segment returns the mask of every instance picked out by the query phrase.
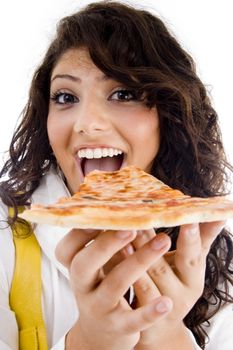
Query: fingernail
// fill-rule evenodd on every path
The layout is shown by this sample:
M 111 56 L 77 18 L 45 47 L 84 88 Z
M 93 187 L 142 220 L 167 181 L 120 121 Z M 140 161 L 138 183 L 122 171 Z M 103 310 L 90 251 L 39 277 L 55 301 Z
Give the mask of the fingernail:
M 168 311 L 169 311 L 170 307 L 170 303 L 163 301 L 159 301 L 155 306 L 155 310 L 159 313 L 164 313 Z
M 134 231 L 117 231 L 116 233 L 116 237 L 120 239 L 127 239 L 134 235 L 135 234 Z
M 194 236 L 198 234 L 198 225 L 197 224 L 193 224 L 193 226 L 192 224 L 188 230 L 188 235 L 190 236 Z
M 134 249 L 132 245 L 130 244 L 129 244 L 124 248 L 124 252 L 126 256 L 132 255 L 134 253 Z
M 168 243 L 165 235 L 160 235 L 156 236 L 156 238 L 152 240 L 151 244 L 151 248 L 154 250 L 160 250 L 166 246 L 168 245 Z

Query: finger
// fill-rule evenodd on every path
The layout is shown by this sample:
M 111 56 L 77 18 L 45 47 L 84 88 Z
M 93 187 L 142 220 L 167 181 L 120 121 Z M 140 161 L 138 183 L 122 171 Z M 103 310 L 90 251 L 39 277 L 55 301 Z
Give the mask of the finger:
M 136 305 L 139 306 L 145 305 L 161 295 L 159 290 L 146 271 L 133 285 L 136 298 Z M 136 239 L 132 242 L 133 243 L 126 246 L 123 251 L 124 251 L 124 256 L 127 257 L 133 254 L 134 253 L 134 249 L 133 244 L 135 243 Z M 139 249 L 139 244 L 144 243 L 141 241 L 137 243 Z M 151 234 L 149 238 L 150 240 L 151 236 Z
M 103 267 L 112 257 L 115 254 L 136 237 L 136 231 L 102 231 L 95 239 L 91 244 L 87 246 L 74 256 L 70 268 L 70 272 L 72 276 L 72 280 L 75 284 L 77 289 L 83 292 L 88 292 L 95 288 L 98 282 L 99 272 Z
M 102 307 L 110 308 L 108 307 L 115 307 L 118 303 L 120 298 L 125 294 L 129 287 L 135 283 L 149 268 L 152 264 L 162 256 L 170 247 L 171 242 L 169 237 L 164 234 L 160 234 L 137 251 L 136 251 L 131 255 L 116 266 L 106 277 L 99 286 L 96 291 L 99 302 L 103 304 Z
M 200 230 L 202 245 L 203 251 L 206 257 L 212 244 L 218 235 L 222 230 L 224 227 L 226 223 L 225 221 L 215 221 L 217 222 L 212 222 L 204 223 L 200 224 Z
M 162 295 L 154 282 L 149 275 L 148 275 L 146 271 L 133 285 L 135 294 L 137 298 L 137 305 L 138 305 L 142 306 L 147 304 L 156 298 Z
M 161 294 L 154 280 L 153 281 L 148 273 L 146 273 L 134 283 L 134 289 L 138 304 L 142 306 L 146 304 L 156 298 L 160 296 Z M 154 237 L 155 237 L 156 233 L 154 229 L 144 230 L 138 231 L 137 237 L 132 243 L 134 248 L 138 249 Z M 174 269 L 174 251 L 172 252 L 167 252 L 164 256 L 167 263 Z M 126 252 L 131 250 L 129 247 L 126 247 Z M 160 266 L 160 270 L 164 270 L 161 268 Z M 158 272 L 155 273 L 158 274 Z
M 137 231 L 137 235 L 135 239 L 132 243 L 134 247 L 134 248 L 138 249 L 153 238 L 154 238 L 156 234 L 153 228 L 148 230 L 141 230 Z
M 166 261 L 170 266 L 170 267 L 175 268 L 175 265 L 174 260 L 176 251 L 174 250 L 172 251 L 170 251 L 165 254 L 164 257 Z
M 164 256 L 163 256 L 157 261 L 149 268 L 148 273 L 150 277 L 159 290 L 160 294 L 165 294 L 171 296 L 175 296 L 182 285 L 179 279 L 176 275 Z
M 134 251 L 139 249 L 140 248 L 149 241 L 153 238 L 154 238 L 156 234 L 154 229 L 150 229 L 148 230 L 138 230 L 137 233 L 136 237 L 133 242 L 125 247 L 124 248 L 121 252 L 124 258 L 125 257 L 126 257 L 132 254 L 133 254 Z
M 100 232 L 100 230 L 95 230 L 73 229 L 67 235 L 66 234 L 62 240 L 60 240 L 56 247 L 55 254 L 58 261 L 68 268 L 69 268 L 70 265 L 73 258 L 76 253 L 82 249 L 85 245 L 93 240 Z
M 157 298 L 148 304 L 134 310 L 129 310 L 125 311 L 125 315 L 122 319 L 121 327 L 124 329 L 127 334 L 130 334 L 142 331 L 150 327 L 156 323 L 154 322 L 160 322 L 163 318 L 167 316 L 172 309 L 173 305 L 171 299 L 165 296 L 162 296 Z
M 202 253 L 202 246 L 201 242 L 200 229 L 198 224 L 190 224 L 181 226 L 177 242 L 175 258 L 175 265 L 177 269 L 178 276 L 185 285 L 194 287 L 196 285 L 200 285 L 199 281 L 204 279 L 205 267 L 205 259 Z
M 146 305 L 147 303 L 160 296 L 161 294 L 155 282 L 156 281 L 153 281 L 148 273 L 146 273 L 136 281 L 133 286 L 134 286 L 135 296 L 136 294 L 138 304 L 142 306 L 142 305 Z M 138 231 L 137 237 L 136 238 L 132 243 L 133 247 L 137 249 L 138 249 L 154 237 L 155 237 L 156 233 L 154 229 L 149 229 L 151 230 L 144 230 Z M 170 260 L 174 260 L 174 251 L 172 254 L 172 259 L 171 259 L 170 255 L 171 257 L 170 251 L 163 255 L 167 262 Z

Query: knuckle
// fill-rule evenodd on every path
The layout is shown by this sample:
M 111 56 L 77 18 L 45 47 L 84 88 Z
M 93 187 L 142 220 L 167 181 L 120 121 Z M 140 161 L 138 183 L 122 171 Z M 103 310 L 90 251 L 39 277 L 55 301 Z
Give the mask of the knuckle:
M 76 254 L 72 260 L 70 264 L 69 273 L 70 273 L 70 277 L 75 281 L 80 281 L 85 280 L 86 272 L 86 267 L 85 269 L 86 264 L 83 264 L 82 259 L 79 255 L 80 254 Z
M 144 269 L 148 264 L 148 257 L 140 251 L 137 251 L 134 255 L 134 257 L 136 261 L 136 264 L 140 267 L 138 268 L 142 268 Z
M 111 238 L 106 235 L 101 235 L 97 240 L 96 238 L 95 244 L 100 247 L 101 251 L 104 253 L 106 253 L 109 249 L 110 244 L 108 243 L 110 243 L 110 239 L 108 238 Z
M 64 256 L 61 242 L 59 242 L 56 247 L 55 250 L 55 255 L 57 259 L 59 262 L 63 263 Z
M 197 255 L 191 259 L 190 258 L 187 262 L 187 265 L 191 267 L 199 267 L 203 262 L 202 256 L 203 255 L 199 254 Z
M 125 334 L 130 334 L 134 333 L 136 328 L 137 328 L 137 324 L 136 320 L 130 320 L 130 323 L 129 320 L 125 320 L 123 324 L 122 325 L 122 332 Z
M 144 280 L 140 279 L 135 282 L 135 288 L 137 288 L 138 292 L 142 293 L 144 295 L 150 295 L 152 293 L 153 289 L 151 285 L 151 284 Z
M 70 262 L 70 258 L 67 252 L 64 248 L 63 245 L 63 241 L 60 241 L 57 245 L 55 249 L 55 255 L 57 260 L 62 264 L 67 267 L 68 265 L 69 267 Z
M 103 254 L 107 254 L 111 251 L 116 250 L 114 248 L 118 242 L 118 245 L 120 240 L 114 240 L 114 232 L 110 231 L 105 231 L 101 233 L 95 241 L 96 246 L 100 249 Z
M 157 278 L 162 276 L 166 274 L 168 269 L 167 265 L 163 263 L 160 264 L 152 266 L 149 270 L 149 273 L 152 278 L 153 280 L 153 278 Z

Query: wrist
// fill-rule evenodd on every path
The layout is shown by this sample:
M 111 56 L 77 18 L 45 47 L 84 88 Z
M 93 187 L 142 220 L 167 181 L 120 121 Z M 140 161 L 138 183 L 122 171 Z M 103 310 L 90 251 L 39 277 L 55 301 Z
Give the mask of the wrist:
M 177 327 L 176 327 L 171 330 L 167 329 L 163 332 L 158 332 L 159 336 L 155 338 L 152 342 L 148 343 L 143 343 L 139 341 L 135 348 L 135 350 L 175 350 L 179 349 L 180 350 L 194 350 L 195 348 L 194 342 L 191 336 L 190 335 L 190 331 L 186 328 L 184 324 L 182 322 L 182 324 Z
M 76 323 L 70 330 L 67 334 L 65 340 L 65 350 L 74 350 L 72 349 L 80 350 L 84 349 L 86 350 L 90 350 L 87 344 L 86 345 L 83 338 L 81 335 L 78 323 Z

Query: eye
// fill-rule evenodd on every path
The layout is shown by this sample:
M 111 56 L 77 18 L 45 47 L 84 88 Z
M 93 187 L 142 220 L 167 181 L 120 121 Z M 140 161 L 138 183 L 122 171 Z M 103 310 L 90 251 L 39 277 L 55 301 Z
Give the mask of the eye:
M 57 104 L 63 105 L 67 104 L 71 104 L 79 102 L 78 101 L 77 96 L 76 98 L 73 94 L 65 92 L 57 92 L 53 94 L 52 93 L 51 100 L 52 100 Z
M 110 99 L 118 101 L 122 101 L 125 102 L 133 100 L 137 100 L 139 99 L 137 95 L 136 91 L 126 89 L 122 89 L 114 92 L 110 97 Z

